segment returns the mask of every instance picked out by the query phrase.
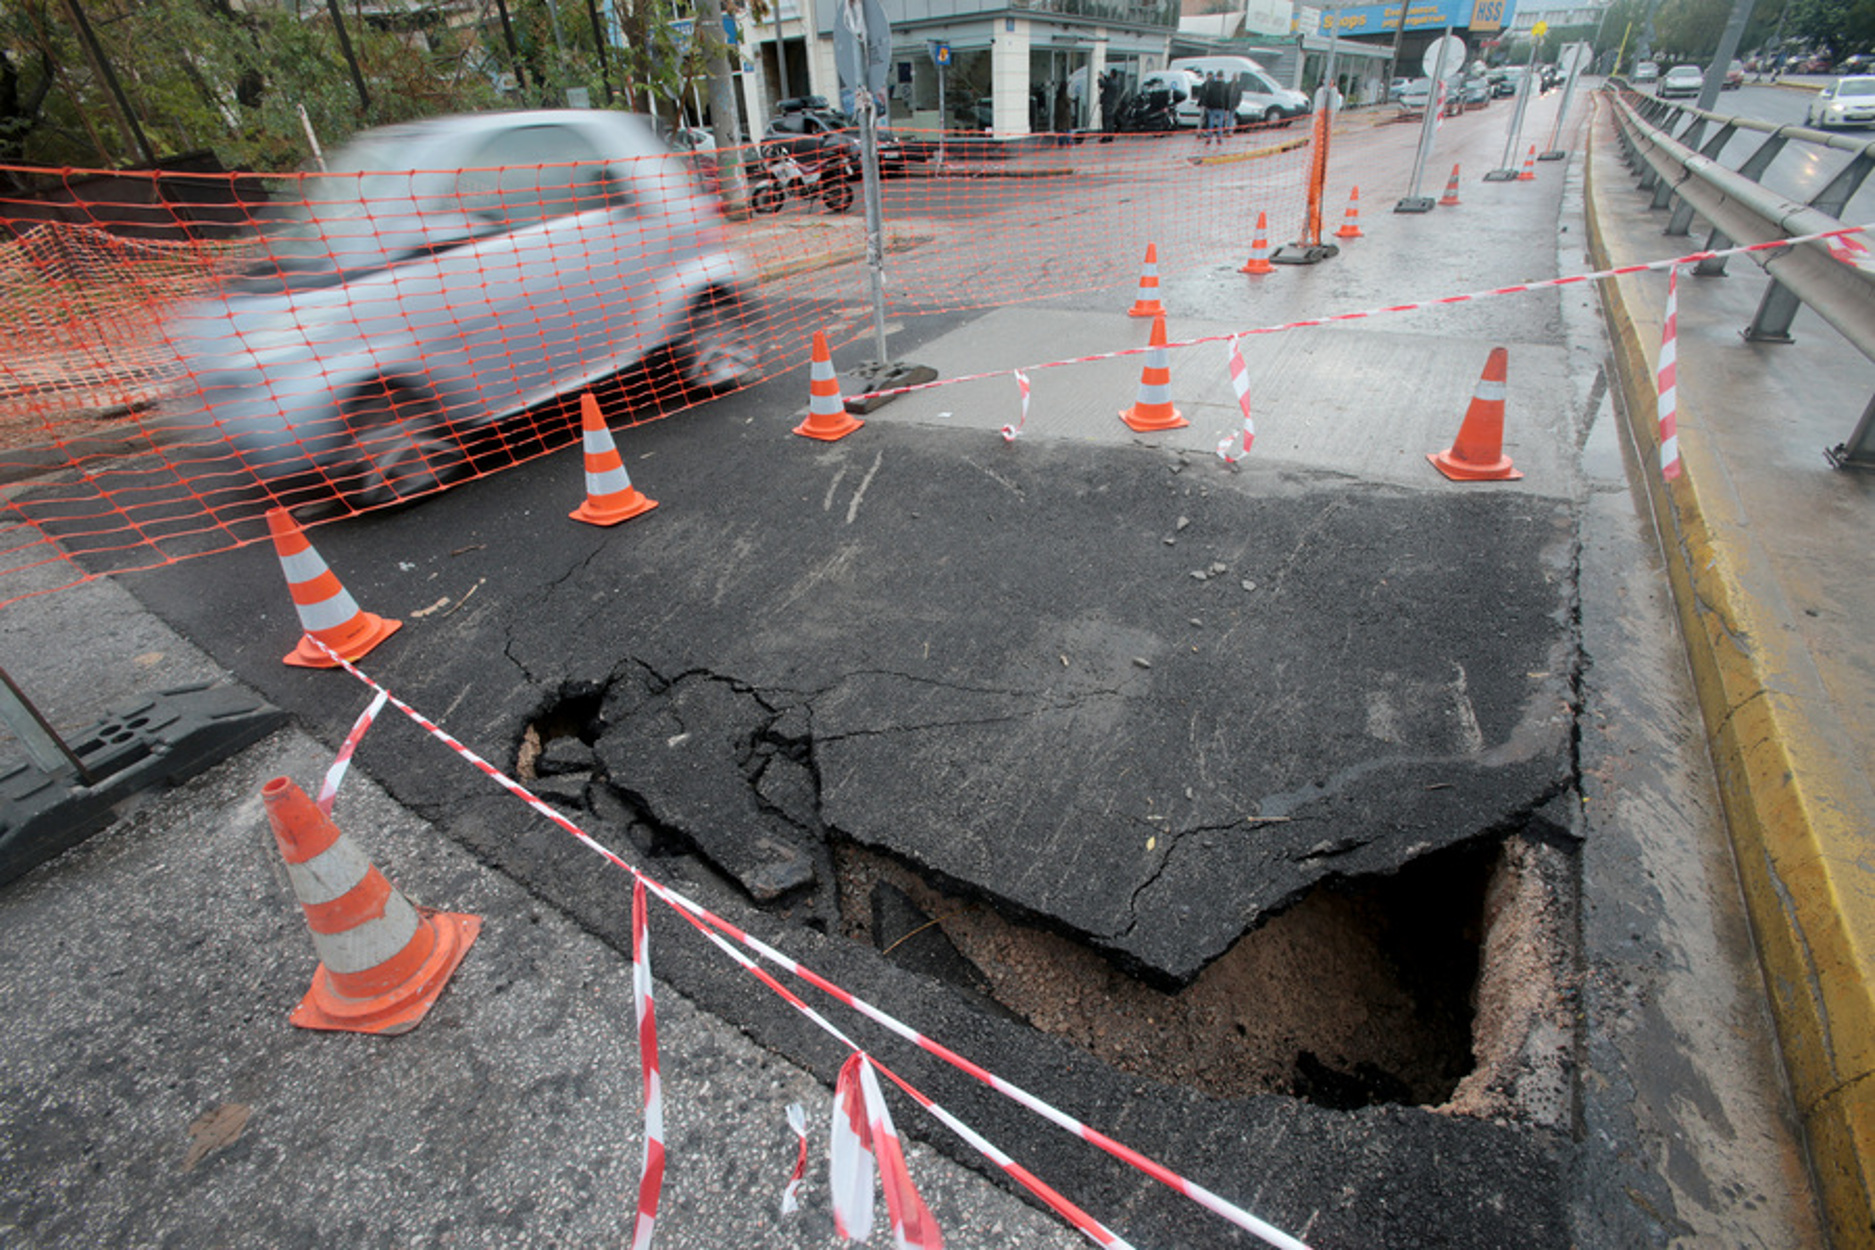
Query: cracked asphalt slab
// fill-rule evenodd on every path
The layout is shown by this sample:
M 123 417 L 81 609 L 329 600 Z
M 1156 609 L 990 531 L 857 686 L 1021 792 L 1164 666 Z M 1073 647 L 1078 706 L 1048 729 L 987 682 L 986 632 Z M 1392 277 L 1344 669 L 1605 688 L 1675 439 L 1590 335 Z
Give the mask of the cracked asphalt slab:
M 511 770 L 528 726 L 582 708 L 592 761 L 562 759 L 540 785 L 602 839 L 921 1029 L 1290 1229 L 1309 1227 L 1320 1242 L 1414 1243 L 1434 1231 L 1458 1245 L 1562 1243 L 1561 1139 L 1551 1132 L 1392 1106 L 1338 1113 L 1286 1098 L 1212 1099 L 1121 1073 L 838 937 L 827 837 L 850 839 L 1086 942 L 1161 985 L 1187 981 L 1247 930 L 1323 881 L 1388 871 L 1431 851 L 1514 829 L 1571 781 L 1571 519 L 1567 502 L 1510 490 L 1411 492 L 1273 464 L 1239 471 L 1156 447 L 1030 442 L 878 421 L 836 445 L 791 437 L 797 389 L 786 380 L 617 436 L 628 468 L 659 510 L 611 531 L 566 522 L 581 483 L 576 452 L 549 457 L 403 511 L 311 530 L 314 544 L 364 608 L 408 622 L 361 666 L 482 755 Z M 366 738 L 357 761 L 396 798 L 623 950 L 629 939 L 623 880 L 402 718 L 385 716 Z M 257 546 L 123 579 L 144 603 L 331 745 L 343 737 L 368 694 L 350 678 L 280 664 L 298 628 L 272 550 Z M 863 1024 L 855 1029 L 940 1100 L 1090 1208 L 1159 1243 L 1250 1244 L 1148 1180 L 1063 1142 L 1056 1131 Z M 839 1049 L 670 920 L 659 974 L 829 1081 Z
M 1503 490 L 1463 494 L 1360 487 L 1276 468 L 1237 474 L 1152 448 L 990 443 L 980 435 L 884 425 L 833 445 L 808 445 L 750 401 L 623 433 L 627 465 L 663 508 L 618 530 L 591 530 L 562 521 L 569 455 L 477 483 L 402 515 L 313 530 L 314 543 L 368 610 L 404 618 L 449 603 L 363 662 L 392 689 L 507 766 L 523 720 L 569 689 L 604 691 L 593 749 L 632 816 L 699 852 L 765 901 L 826 881 L 812 851 L 831 831 L 1095 945 L 1160 984 L 1184 984 L 1248 930 L 1325 878 L 1389 872 L 1417 856 L 1507 828 L 1571 783 L 1571 514 L 1565 502 Z M 349 724 L 359 694 L 277 666 L 291 616 L 270 550 L 258 548 L 134 580 L 143 599 L 267 694 L 336 736 Z M 401 735 L 376 734 L 361 757 L 403 798 L 440 812 L 468 782 Z M 765 735 L 789 746 L 754 758 Z

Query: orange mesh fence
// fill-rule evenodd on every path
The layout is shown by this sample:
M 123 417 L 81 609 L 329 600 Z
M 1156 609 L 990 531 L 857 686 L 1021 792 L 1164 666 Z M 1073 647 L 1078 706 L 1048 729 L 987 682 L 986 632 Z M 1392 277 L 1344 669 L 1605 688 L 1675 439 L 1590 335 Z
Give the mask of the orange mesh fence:
M 491 150 L 543 163 L 428 163 L 417 171 L 383 172 L 439 148 L 378 143 L 353 171 L 285 176 L 109 175 L 112 195 L 89 200 L 69 172 L 53 196 L 0 198 L 0 475 L 11 486 L 0 526 L 0 603 L 106 572 L 145 568 L 264 537 L 267 506 L 317 506 L 331 516 L 398 502 L 578 441 L 577 392 L 596 389 L 613 427 L 656 418 L 804 363 L 813 331 L 850 342 L 870 325 L 865 220 L 856 169 L 836 151 L 739 150 L 747 214 L 724 215 L 717 153 L 665 153 L 636 120 L 599 112 L 585 142 L 599 159 L 548 160 L 569 150 L 544 133 Z M 881 188 L 887 315 L 897 320 L 1115 288 L 1123 303 L 1139 280 L 1146 244 L 1156 245 L 1161 272 L 1243 257 L 1259 210 L 1286 233 L 1303 215 L 1309 172 L 1308 123 L 1242 133 L 1226 147 L 1200 148 L 1189 135 L 1036 138 L 1021 146 L 903 133 L 887 148 Z

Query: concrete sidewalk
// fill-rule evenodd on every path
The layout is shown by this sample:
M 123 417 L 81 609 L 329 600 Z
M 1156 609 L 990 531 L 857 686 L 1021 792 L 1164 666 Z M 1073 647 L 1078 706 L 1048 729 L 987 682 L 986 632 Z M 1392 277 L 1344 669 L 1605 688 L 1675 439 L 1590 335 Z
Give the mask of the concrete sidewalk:
M 1791 346 L 1740 342 L 1766 281 L 1747 258 L 1734 258 L 1724 280 L 1682 277 L 1679 285 L 1678 432 L 1685 473 L 1670 483 L 1660 473 L 1655 387 L 1667 283 L 1664 271 L 1601 284 L 1625 395 L 1633 466 L 1651 497 L 1793 1091 L 1837 1245 L 1875 1245 L 1875 845 L 1875 795 L 1867 771 L 1875 749 L 1875 549 L 1868 541 L 1875 480 L 1831 469 L 1822 450 L 1846 439 L 1875 384 L 1875 367 L 1807 309 L 1797 317 Z M 1623 265 L 1694 252 L 1698 239 L 1662 237 L 1666 213 L 1651 213 L 1620 157 L 1608 109 L 1602 108 L 1589 165 L 1589 223 L 1599 264 Z

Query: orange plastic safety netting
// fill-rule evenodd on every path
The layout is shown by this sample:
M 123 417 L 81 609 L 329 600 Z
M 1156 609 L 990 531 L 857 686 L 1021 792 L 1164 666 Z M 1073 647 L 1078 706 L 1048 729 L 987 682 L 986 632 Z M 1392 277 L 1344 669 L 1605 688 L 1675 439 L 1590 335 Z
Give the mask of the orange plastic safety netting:
M 330 515 L 383 506 L 550 452 L 578 439 L 577 394 L 594 389 L 614 427 L 656 418 L 804 363 L 814 330 L 850 342 L 870 324 L 864 188 L 848 152 L 749 148 L 733 154 L 739 175 L 716 153 L 669 154 L 633 118 L 596 112 L 575 135 L 491 121 L 454 137 L 406 127 L 403 142 L 366 142 L 329 173 L 284 176 L 73 173 L 0 203 L 0 477 L 9 498 L 0 523 L 0 603 L 106 572 L 148 567 L 257 539 L 266 507 L 316 505 Z M 897 320 L 1115 289 L 1129 299 L 1151 243 L 1164 270 L 1247 254 L 1257 213 L 1293 227 L 1304 215 L 1310 160 L 1308 123 L 1254 131 L 1202 149 L 1190 135 L 1037 137 L 1021 145 L 901 132 L 884 151 L 880 196 L 887 315 Z M 3 170 L 27 186 L 44 171 Z

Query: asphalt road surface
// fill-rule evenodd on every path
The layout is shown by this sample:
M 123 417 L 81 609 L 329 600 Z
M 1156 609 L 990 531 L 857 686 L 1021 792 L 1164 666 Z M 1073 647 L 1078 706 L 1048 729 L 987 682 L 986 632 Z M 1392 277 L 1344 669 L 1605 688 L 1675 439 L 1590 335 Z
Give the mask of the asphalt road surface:
M 1073 356 L 1142 345 L 1145 326 L 1122 316 L 1131 289 L 906 322 L 893 339 L 899 357 L 992 378 L 902 398 L 838 444 L 797 439 L 805 370 L 619 436 L 633 480 L 662 506 L 617 530 L 590 530 L 565 519 L 581 492 L 577 452 L 538 459 L 407 509 L 313 530 L 317 548 L 364 607 L 409 622 L 362 667 L 499 767 L 535 772 L 541 792 L 602 840 L 925 1031 L 1319 1245 L 1609 1245 L 1791 1219 L 1754 1181 L 1719 1196 L 1638 1162 L 1637 1127 L 1608 1098 L 1652 1106 L 1656 1079 L 1601 1043 L 1590 1061 L 1619 1073 L 1576 1105 L 1578 956 L 1632 985 L 1636 973 L 1602 911 L 1576 951 L 1585 759 L 1673 739 L 1674 717 L 1643 705 L 1618 746 L 1580 710 L 1622 705 L 1622 681 L 1586 675 L 1585 610 L 1607 674 L 1632 653 L 1635 605 L 1609 606 L 1634 557 L 1631 514 L 1608 515 L 1609 469 L 1579 457 L 1609 427 L 1601 344 L 1585 298 L 1551 291 L 1244 341 L 1260 423 L 1255 455 L 1232 471 L 1211 450 L 1240 421 L 1217 340 L 1172 352 L 1177 397 L 1191 427 L 1141 439 L 1114 417 L 1135 395 L 1140 357 L 1052 369 Z M 840 878 L 854 849 L 1080 948 L 1159 992 L 1187 985 L 1287 912 L 1387 880 L 1438 881 L 1467 945 L 1457 971 L 1489 989 L 1469 1030 L 1475 1080 L 1417 1105 L 1363 1059 L 1296 1053 L 1290 1083 L 1224 1097 L 1150 1077 L 989 1009 L 936 963 L 908 968 L 851 938 Z M 1465 162 L 1464 211 L 1370 217 L 1369 235 L 1332 262 L 1249 283 L 1226 253 L 1184 258 L 1165 279 L 1175 338 L 1201 338 L 1539 279 L 1581 264 L 1577 190 L 1555 163 L 1534 183 L 1475 181 L 1498 161 L 1508 108 L 1449 120 L 1435 162 Z M 388 717 L 365 739 L 357 764 L 402 805 L 615 947 L 628 942 L 624 880 L 403 719 Z M 350 677 L 281 666 L 298 629 L 271 550 L 258 545 L 123 579 L 142 604 L 330 745 L 337 744 L 370 694 Z M 913 1054 L 901 1066 L 950 1108 L 1143 1244 L 1251 1244 L 1137 1174 L 1085 1155 L 967 1080 Z M 843 1052 L 662 914 L 653 926 L 662 977 L 777 1052 L 829 1079 Z M 1506 447 L 1526 476 L 1514 482 L 1450 484 L 1424 458 L 1451 443 L 1493 345 L 1511 349 Z M 1393 126 L 1344 145 L 1381 206 L 1403 193 L 1412 136 Z M 1448 978 L 1398 911 L 1380 917 L 1409 1000 L 1441 1011 L 1424 985 Z M 1013 366 L 1036 371 L 1035 416 L 1014 443 L 996 433 L 1013 418 Z M 1611 839 L 1591 875 L 1613 889 L 1636 845 Z M 1704 1009 L 1727 1020 L 1752 1009 L 1722 974 Z M 1727 1087 L 1697 1105 L 1775 1122 Z M 1590 1030 L 1626 1018 L 1618 994 L 1592 1000 Z M 1525 135 L 1547 135 L 1555 95 L 1537 101 Z M 1701 1039 L 1675 1028 L 1663 1054 L 1690 1055 Z

